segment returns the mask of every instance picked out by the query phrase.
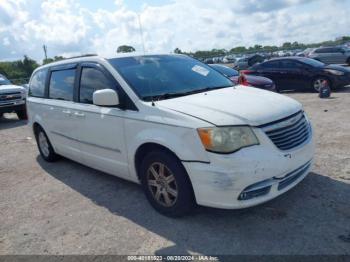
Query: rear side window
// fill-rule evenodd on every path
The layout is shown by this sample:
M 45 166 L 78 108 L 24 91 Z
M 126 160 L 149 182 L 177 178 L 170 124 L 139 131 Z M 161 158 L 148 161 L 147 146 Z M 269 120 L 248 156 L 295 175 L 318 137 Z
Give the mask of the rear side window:
M 337 48 L 321 48 L 319 49 L 318 49 L 314 52 L 317 53 L 333 53 L 337 52 Z
M 69 101 L 73 101 L 74 85 L 76 69 L 70 69 L 68 70 L 52 71 L 51 74 L 49 90 L 49 97 L 53 99 L 64 100 Z
M 30 82 L 29 86 L 29 90 L 28 94 L 29 96 L 38 97 L 44 97 L 45 95 L 45 85 L 47 73 L 47 71 L 48 70 L 45 69 L 35 72 Z
M 115 89 L 113 82 L 108 78 L 106 76 L 102 71 L 98 70 L 98 69 L 86 67 L 82 69 L 80 87 L 79 101 L 82 103 L 92 104 L 93 102 L 93 93 L 98 90 L 105 89 Z

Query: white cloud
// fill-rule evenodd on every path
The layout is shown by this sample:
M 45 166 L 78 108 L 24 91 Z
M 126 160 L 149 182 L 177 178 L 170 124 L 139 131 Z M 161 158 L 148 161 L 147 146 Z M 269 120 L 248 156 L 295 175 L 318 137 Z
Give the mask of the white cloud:
M 272 0 L 268 1 L 254 0 L 215 0 L 174 0 L 161 6 L 142 5 L 140 16 L 143 28 L 146 50 L 154 52 L 169 52 L 178 47 L 183 50 L 192 51 L 201 49 L 224 48 L 229 49 L 234 46 L 260 44 L 279 45 L 286 41 L 314 42 L 331 39 L 337 36 L 350 34 L 349 1 L 341 0 L 321 0 L 317 1 L 303 0 Z M 43 56 L 42 47 L 43 43 L 48 46 L 49 56 L 88 53 L 98 53 L 105 56 L 114 54 L 119 45 L 126 44 L 134 46 L 138 51 L 142 51 L 142 46 L 137 17 L 137 13 L 127 7 L 126 1 L 120 0 L 115 0 L 110 9 L 99 9 L 92 11 L 73 0 L 1 0 L 0 5 L 0 36 L 3 40 L 0 49 L 0 58 L 7 57 L 9 53 L 13 52 L 17 55 L 26 54 L 40 60 Z M 11 46 L 6 43 L 11 39 Z
M 3 40 L 3 46 L 9 46 L 11 44 L 9 38 L 8 37 L 4 37 Z

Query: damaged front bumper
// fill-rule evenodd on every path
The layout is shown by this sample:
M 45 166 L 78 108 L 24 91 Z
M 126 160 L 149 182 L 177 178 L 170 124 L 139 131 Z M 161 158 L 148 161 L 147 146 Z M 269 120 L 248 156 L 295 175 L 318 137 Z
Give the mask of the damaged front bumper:
M 314 146 L 312 141 L 312 137 L 301 146 L 287 153 L 278 149 L 266 136 L 263 132 L 256 130 L 261 144 L 243 149 L 235 153 L 228 155 L 222 155 L 209 153 L 210 164 L 191 162 L 183 163 L 190 177 L 194 191 L 197 203 L 204 206 L 232 209 L 239 209 L 257 205 L 270 200 L 282 194 L 292 188 L 305 178 L 312 167 L 314 151 Z

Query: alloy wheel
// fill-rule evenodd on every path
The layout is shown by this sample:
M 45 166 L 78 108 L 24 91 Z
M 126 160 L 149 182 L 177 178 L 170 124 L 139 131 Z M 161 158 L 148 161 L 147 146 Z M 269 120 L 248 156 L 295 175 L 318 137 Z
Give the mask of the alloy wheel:
M 321 87 L 323 86 L 323 82 L 328 80 L 324 79 L 325 78 L 319 78 L 317 79 L 313 82 L 313 87 L 315 91 L 319 92 Z
M 160 204 L 166 207 L 171 207 L 176 203 L 178 194 L 178 187 L 174 175 L 168 167 L 162 163 L 157 162 L 152 164 L 147 171 L 147 181 L 148 187 L 154 199 Z

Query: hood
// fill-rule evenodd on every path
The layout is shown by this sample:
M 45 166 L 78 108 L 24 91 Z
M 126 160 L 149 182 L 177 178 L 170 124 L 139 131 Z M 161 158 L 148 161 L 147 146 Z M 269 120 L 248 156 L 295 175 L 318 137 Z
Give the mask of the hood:
M 158 101 L 157 106 L 173 110 L 205 121 L 211 124 L 219 126 L 230 125 L 246 125 L 257 126 L 281 119 L 302 110 L 302 107 L 300 103 L 286 96 L 255 88 L 237 85 L 238 86 L 216 90 L 167 100 Z
M 0 93 L 10 91 L 8 92 L 24 91 L 25 91 L 25 88 L 21 87 L 22 86 L 10 85 L 0 85 Z

